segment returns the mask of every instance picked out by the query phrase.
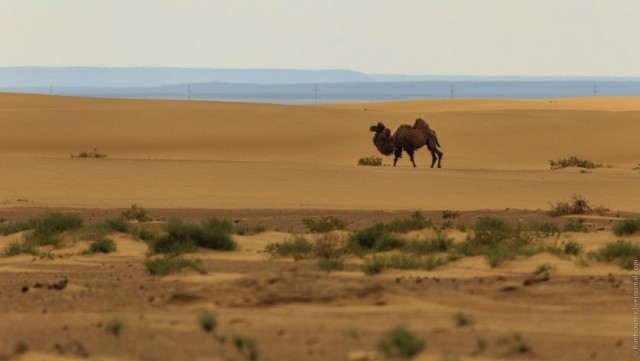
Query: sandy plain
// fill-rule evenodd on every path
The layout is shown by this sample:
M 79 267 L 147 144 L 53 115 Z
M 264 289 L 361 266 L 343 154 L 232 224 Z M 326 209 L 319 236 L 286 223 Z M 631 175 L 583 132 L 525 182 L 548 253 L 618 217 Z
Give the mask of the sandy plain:
M 275 260 L 262 251 L 266 245 L 306 231 L 301 218 L 334 215 L 346 220 L 351 231 L 397 218 L 404 219 L 417 209 L 438 223 L 443 209 L 460 211 L 459 223 L 470 225 L 481 215 L 495 215 L 516 223 L 565 222 L 545 215 L 550 203 L 568 199 L 577 194 L 612 211 L 607 215 L 588 217 L 589 234 L 565 233 L 554 242 L 576 240 L 588 251 L 617 240 L 609 228 L 620 218 L 637 216 L 640 211 L 640 153 L 640 98 L 605 97 L 520 101 L 481 99 L 294 106 L 205 102 L 99 99 L 9 94 L 0 94 L 0 219 L 21 220 L 52 211 L 74 212 L 89 222 L 115 216 L 134 203 L 144 205 L 153 219 L 179 218 L 193 222 L 215 216 L 249 224 L 263 224 L 269 231 L 253 236 L 235 236 L 240 250 L 229 253 L 202 251 L 192 256 L 203 260 L 207 275 L 188 272 L 162 278 L 149 275 L 143 266 L 148 246 L 130 235 L 114 234 L 119 250 L 109 255 L 83 255 L 84 242 L 51 251 L 52 259 L 22 255 L 0 259 L 0 359 L 21 360 L 93 359 L 98 360 L 242 360 L 229 341 L 221 344 L 215 337 L 240 334 L 255 339 L 262 360 L 356 360 L 356 351 L 372 352 L 384 333 L 399 324 L 405 325 L 428 342 L 419 360 L 489 360 L 512 359 L 567 360 L 632 360 L 633 304 L 632 272 L 613 264 L 594 263 L 586 266 L 545 253 L 519 258 L 492 269 L 482 257 L 465 258 L 431 271 L 388 271 L 366 277 L 357 266 L 329 274 L 319 271 L 314 261 Z M 429 169 L 430 156 L 424 149 L 417 152 L 415 169 L 404 156 L 396 167 L 358 167 L 358 158 L 376 154 L 368 127 L 382 121 L 391 129 L 422 116 L 437 132 L 445 155 L 442 169 Z M 574 155 L 606 165 L 583 174 L 577 167 L 550 171 L 549 161 Z M 220 319 L 216 336 L 201 331 L 195 317 L 202 308 L 214 310 Z M 532 351 L 516 355 L 497 339 L 519 333 Z M 548 281 L 524 286 L 533 269 L 544 262 L 555 265 Z M 118 338 L 104 332 L 104 322 L 115 315 L 126 320 L 126 328 Z M 451 315 L 462 310 L 476 319 L 471 327 L 456 327 Z M 108 154 L 108 159 L 78 159 L 70 155 L 95 149 Z M 0 236 L 0 248 L 21 238 L 22 234 Z M 65 279 L 69 282 L 63 291 L 33 285 L 52 285 Z M 456 241 L 465 240 L 465 232 L 449 231 Z M 479 353 L 477 339 L 486 339 L 487 348 Z M 640 242 L 639 235 L 625 239 Z

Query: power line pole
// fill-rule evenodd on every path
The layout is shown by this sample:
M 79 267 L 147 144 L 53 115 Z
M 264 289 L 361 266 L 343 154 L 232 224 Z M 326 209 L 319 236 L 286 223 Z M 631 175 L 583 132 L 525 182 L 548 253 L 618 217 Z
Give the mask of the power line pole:
M 453 99 L 454 95 L 454 85 L 452 82 L 450 85 L 450 98 Z
M 192 85 L 188 84 L 188 100 L 191 100 L 191 86 Z
M 593 86 L 593 93 L 594 97 L 597 96 L 598 92 L 597 87 L 597 83 L 594 83 Z

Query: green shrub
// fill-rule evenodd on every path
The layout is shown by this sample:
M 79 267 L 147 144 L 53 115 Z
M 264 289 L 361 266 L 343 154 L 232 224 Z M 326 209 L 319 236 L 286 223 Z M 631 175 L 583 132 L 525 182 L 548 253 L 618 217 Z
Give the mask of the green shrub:
M 406 244 L 405 240 L 395 235 L 385 233 L 376 239 L 375 244 L 372 250 L 379 252 L 387 251 L 401 248 Z
M 405 220 L 401 220 L 397 219 L 385 225 L 384 226 L 384 230 L 388 232 L 405 233 L 416 230 L 420 230 L 434 226 L 432 220 L 425 219 L 420 211 L 417 211 L 412 214 L 410 218 Z
M 538 275 L 543 273 L 548 272 L 556 268 L 554 266 L 547 262 L 539 265 L 534 269 L 533 274 Z
M 150 241 L 154 239 L 154 238 L 158 236 L 157 232 L 151 229 L 144 227 L 133 227 L 129 229 L 129 234 L 133 235 L 133 236 L 143 240 L 146 241 Z
M 362 268 L 363 272 L 368 275 L 378 274 L 384 269 L 385 265 L 385 261 L 384 257 L 378 256 L 373 256 L 373 257 L 365 259 Z
M 606 262 L 617 261 L 624 269 L 633 269 L 634 265 L 634 260 L 640 259 L 640 247 L 638 246 L 622 240 L 618 240 L 617 242 L 608 244 L 594 252 L 590 252 L 590 256 L 601 262 Z
M 116 243 L 112 239 L 108 238 L 102 238 L 92 242 L 89 247 L 88 253 L 110 253 L 115 251 L 117 247 Z
M 446 258 L 430 256 L 426 257 L 410 254 L 400 253 L 402 254 L 394 254 L 384 257 L 385 262 L 384 263 L 385 268 L 398 269 L 409 269 L 432 270 L 448 263 Z
M 407 242 L 403 248 L 403 250 L 409 252 L 419 254 L 426 254 L 431 253 L 446 252 L 450 250 L 453 244 L 453 238 L 448 238 L 445 233 L 440 232 L 428 240 L 416 240 Z
M 568 241 L 564 246 L 563 253 L 569 255 L 579 255 L 583 250 L 583 246 L 578 243 L 574 241 Z
M 100 235 L 104 235 L 108 233 L 115 232 L 127 233 L 129 230 L 129 225 L 128 220 L 121 216 L 103 220 L 96 223 L 88 227 L 88 231 L 92 233 Z
M 382 158 L 375 156 L 370 156 L 368 157 L 364 157 L 359 159 L 358 161 L 358 165 L 361 166 L 382 166 Z
M 193 251 L 197 247 L 218 250 L 228 251 L 236 249 L 237 245 L 231 238 L 230 234 L 233 229 L 233 225 L 227 221 L 222 221 L 215 219 L 211 219 L 199 225 L 193 224 L 186 224 L 179 220 L 172 220 L 168 222 L 165 228 L 166 233 L 155 237 L 150 243 L 150 248 L 153 253 L 179 253 Z
M 320 220 L 315 220 L 311 218 L 304 218 L 302 221 L 305 226 L 310 232 L 315 233 L 324 233 L 329 232 L 333 230 L 342 230 L 346 228 L 346 222 L 336 217 L 332 216 L 321 216 Z
M 613 231 L 616 236 L 621 236 L 630 235 L 640 231 L 640 218 L 635 218 L 631 219 L 627 219 L 616 223 L 613 227 Z
M 295 259 L 300 259 L 304 258 L 310 254 L 313 248 L 310 242 L 305 238 L 301 236 L 297 236 L 291 239 L 284 240 L 280 242 L 268 244 L 265 248 L 265 252 L 269 253 L 275 257 L 287 257 L 291 256 Z
M 146 210 L 141 206 L 137 204 L 133 204 L 130 208 L 122 213 L 122 217 L 126 219 L 127 220 L 135 220 L 141 222 L 146 222 L 150 219 L 147 215 Z
M 533 225 L 532 228 L 533 231 L 545 237 L 547 237 L 552 235 L 561 233 L 561 230 L 557 224 L 548 222 L 544 222 L 542 223 L 538 223 Z
M 28 254 L 37 255 L 38 253 L 36 249 L 33 246 L 26 244 L 14 242 L 10 242 L 5 248 L 3 255 L 9 257 L 15 256 L 21 254 Z
M 146 261 L 145 265 L 147 269 L 152 275 L 163 276 L 170 274 L 179 272 L 183 269 L 189 267 L 201 273 L 206 273 L 201 261 L 199 260 L 186 259 L 181 257 L 170 256 L 166 257 L 151 259 Z
M 206 310 L 202 310 L 198 315 L 198 321 L 202 329 L 206 332 L 211 332 L 215 331 L 218 323 L 216 314 L 210 311 Z
M 492 217 L 484 216 L 486 217 L 480 217 L 473 226 L 473 242 L 480 245 L 493 245 L 513 236 L 514 232 L 511 226 L 501 219 Z
M 412 358 L 421 352 L 422 352 L 426 344 L 424 340 L 419 338 L 402 326 L 398 326 L 383 336 L 383 338 L 379 341 L 378 346 L 379 350 L 387 357 L 392 358 L 396 358 L 407 359 Z
M 26 230 L 31 229 L 31 225 L 27 222 L 15 221 L 8 221 L 0 223 L 0 235 L 8 235 L 18 233 Z
M 112 318 L 106 322 L 105 326 L 105 330 L 106 332 L 111 334 L 116 337 L 119 336 L 122 331 L 125 327 L 125 322 L 122 318 L 118 317 L 114 317 Z
M 344 261 L 340 258 L 320 258 L 318 261 L 318 266 L 321 270 L 329 272 L 331 271 L 338 270 L 343 270 L 344 268 Z
M 356 232 L 351 235 L 349 241 L 357 247 L 362 249 L 369 250 L 374 248 L 376 244 L 377 239 L 381 237 L 385 233 L 384 228 L 384 224 L 379 223 L 372 227 L 367 228 Z
M 458 312 L 452 315 L 457 327 L 463 327 L 473 325 L 475 322 L 474 318 L 470 315 L 460 312 Z
M 236 335 L 233 338 L 233 343 L 236 348 L 237 352 L 244 358 L 249 361 L 257 361 L 259 356 L 259 352 L 256 344 L 254 340 L 252 339 Z
M 582 219 L 570 219 L 565 223 L 563 231 L 566 232 L 587 233 L 588 231 L 588 227 L 584 224 L 584 220 Z
M 572 157 L 560 159 L 557 161 L 550 160 L 550 167 L 552 170 L 570 167 L 578 167 L 587 169 L 591 169 L 598 168 L 604 166 L 601 164 L 597 164 L 591 161 L 581 159 L 575 156 L 570 156 Z
M 65 231 L 78 229 L 82 227 L 82 221 L 79 216 L 73 214 L 51 213 L 29 220 L 30 227 L 36 233 L 42 234 L 47 233 L 60 233 Z

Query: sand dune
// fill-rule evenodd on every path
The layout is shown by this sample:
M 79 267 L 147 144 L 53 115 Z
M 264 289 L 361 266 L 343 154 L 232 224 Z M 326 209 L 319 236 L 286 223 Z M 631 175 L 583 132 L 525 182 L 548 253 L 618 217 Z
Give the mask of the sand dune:
M 425 209 L 545 208 L 550 203 L 580 194 L 595 202 L 616 210 L 639 211 L 638 170 L 632 170 L 640 161 L 637 139 L 640 132 L 640 98 L 591 98 L 521 101 L 499 100 L 446 100 L 310 106 L 292 106 L 206 102 L 96 99 L 48 96 L 0 94 L 0 170 L 0 201 L 6 206 L 27 205 L 90 207 L 125 207 L 137 201 L 151 207 L 228 208 Z M 423 149 L 416 154 L 419 169 L 410 168 L 406 154 L 397 167 L 373 169 L 355 166 L 360 157 L 376 154 L 368 127 L 380 120 L 393 130 L 401 123 L 412 123 L 415 117 L 424 117 L 437 131 L 445 154 L 443 170 L 429 169 L 430 155 Z M 573 155 L 611 166 L 584 175 L 576 169 L 549 171 L 548 161 Z M 72 159 L 69 155 L 96 148 L 110 156 L 108 160 Z

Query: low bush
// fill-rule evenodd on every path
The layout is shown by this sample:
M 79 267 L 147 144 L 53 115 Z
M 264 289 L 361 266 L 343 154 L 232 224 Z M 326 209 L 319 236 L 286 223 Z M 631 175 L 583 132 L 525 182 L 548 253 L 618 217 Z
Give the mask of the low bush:
M 259 234 L 266 231 L 266 227 L 259 225 L 236 224 L 234 227 L 234 234 L 248 236 Z
M 127 220 L 135 220 L 141 222 L 145 222 L 149 221 L 149 218 L 145 209 L 141 206 L 137 204 L 133 204 L 130 208 L 122 213 L 122 217 L 123 217 Z
M 0 235 L 8 235 L 18 233 L 26 230 L 31 229 L 31 225 L 27 222 L 17 221 L 7 221 L 0 223 Z
M 622 240 L 618 240 L 617 242 L 608 244 L 598 250 L 589 253 L 589 256 L 600 262 L 608 262 L 617 261 L 620 265 L 622 267 L 626 269 L 633 269 L 634 265 L 634 260 L 640 259 L 640 247 L 638 246 Z
M 542 222 L 544 223 L 539 223 L 532 225 L 531 229 L 535 232 L 541 236 L 546 237 L 547 237 L 561 233 L 561 229 L 560 228 L 557 224 L 548 222 Z
M 122 331 L 125 327 L 125 322 L 122 318 L 118 317 L 114 317 L 112 318 L 106 322 L 105 327 L 105 331 L 110 334 L 114 336 L 119 336 Z
M 423 339 L 419 338 L 410 331 L 404 327 L 398 326 L 384 335 L 378 344 L 378 348 L 386 357 L 393 358 L 409 359 L 414 357 L 424 350 L 426 344 Z
M 200 260 L 187 259 L 180 257 L 171 256 L 152 259 L 146 261 L 145 265 L 147 269 L 152 275 L 163 276 L 170 274 L 179 272 L 183 269 L 189 267 L 201 273 L 206 273 L 205 269 L 204 269 Z
M 548 272 L 556 268 L 554 266 L 547 262 L 539 265 L 534 269 L 533 274 L 537 275 Z
M 81 151 L 78 155 L 71 155 L 72 158 L 94 158 L 99 159 L 108 158 L 108 155 L 105 153 L 99 152 L 96 147 L 92 152 Z
M 446 210 L 442 211 L 442 218 L 446 220 L 458 218 L 456 217 L 459 215 L 459 211 L 455 211 Z
M 564 215 L 578 215 L 585 214 L 588 212 L 593 212 L 593 209 L 588 205 L 588 201 L 578 195 L 574 195 L 569 202 L 560 201 L 555 204 L 550 203 L 551 209 L 548 213 L 551 217 L 556 217 Z
M 563 249 L 563 253 L 569 255 L 579 255 L 583 250 L 583 246 L 578 243 L 574 241 L 570 241 L 566 242 Z
M 575 156 L 570 156 L 572 157 L 560 159 L 557 161 L 550 160 L 550 167 L 552 170 L 570 167 L 578 167 L 587 169 L 591 169 L 598 168 L 603 166 L 602 164 L 598 164 L 588 160 L 584 160 L 579 158 Z
M 218 323 L 216 314 L 212 312 L 207 310 L 202 310 L 198 315 L 198 321 L 202 329 L 206 332 L 214 332 L 216 328 Z
M 621 236 L 630 235 L 640 231 L 640 218 L 634 218 L 630 219 L 627 219 L 616 223 L 613 227 L 613 231 L 616 236 Z
M 383 162 L 382 158 L 375 156 L 370 156 L 368 157 L 364 157 L 359 159 L 358 161 L 358 165 L 361 166 L 382 166 L 382 162 Z
M 117 245 L 112 239 L 108 238 L 102 238 L 92 242 L 89 247 L 87 253 L 109 253 L 113 252 L 117 249 Z
M 179 220 L 170 220 L 165 227 L 165 233 L 153 238 L 150 242 L 150 248 L 153 253 L 174 253 L 174 254 L 193 251 L 198 247 L 217 250 L 228 251 L 236 249 L 237 245 L 231 238 L 230 234 L 233 230 L 233 226 L 230 222 L 213 219 L 198 224 L 186 224 Z
M 423 229 L 433 227 L 433 223 L 431 220 L 425 219 L 420 211 L 417 211 L 412 214 L 410 218 L 402 220 L 398 219 L 394 220 L 389 223 L 384 225 L 384 230 L 387 232 L 406 233 L 411 231 Z
M 385 265 L 385 259 L 380 256 L 373 256 L 373 257 L 365 259 L 362 268 L 363 272 L 368 275 L 372 275 L 380 273 L 384 269 Z
M 38 253 L 36 249 L 32 246 L 24 243 L 12 242 L 7 245 L 4 250 L 3 255 L 9 257 L 15 256 L 21 254 L 26 254 L 37 255 Z
M 305 226 L 310 232 L 315 233 L 324 233 L 329 232 L 335 230 L 342 230 L 346 228 L 347 223 L 339 218 L 332 216 L 321 216 L 319 220 L 317 220 L 310 218 L 304 218 L 302 221 Z
M 297 236 L 290 239 L 283 240 L 282 242 L 272 243 L 266 246 L 264 251 L 270 254 L 275 257 L 292 257 L 295 259 L 302 259 L 308 256 L 312 251 L 313 247 L 311 243 L 305 238 L 301 236 Z
M 417 254 L 425 254 L 443 252 L 447 252 L 452 248 L 453 242 L 453 238 L 448 238 L 446 234 L 442 232 L 440 232 L 431 238 L 424 240 L 418 240 L 410 241 L 405 244 L 403 248 L 404 251 Z
M 331 271 L 338 270 L 343 270 L 345 265 L 344 266 L 344 261 L 340 258 L 320 258 L 318 261 L 318 266 L 321 270 L 329 272 Z
M 461 327 L 470 326 L 474 324 L 475 322 L 474 318 L 470 315 L 460 312 L 458 312 L 454 314 L 453 313 L 452 317 L 455 322 L 457 327 Z
M 565 224 L 563 230 L 565 232 L 586 233 L 588 232 L 588 227 L 584 224 L 584 220 L 582 219 L 569 219 Z

